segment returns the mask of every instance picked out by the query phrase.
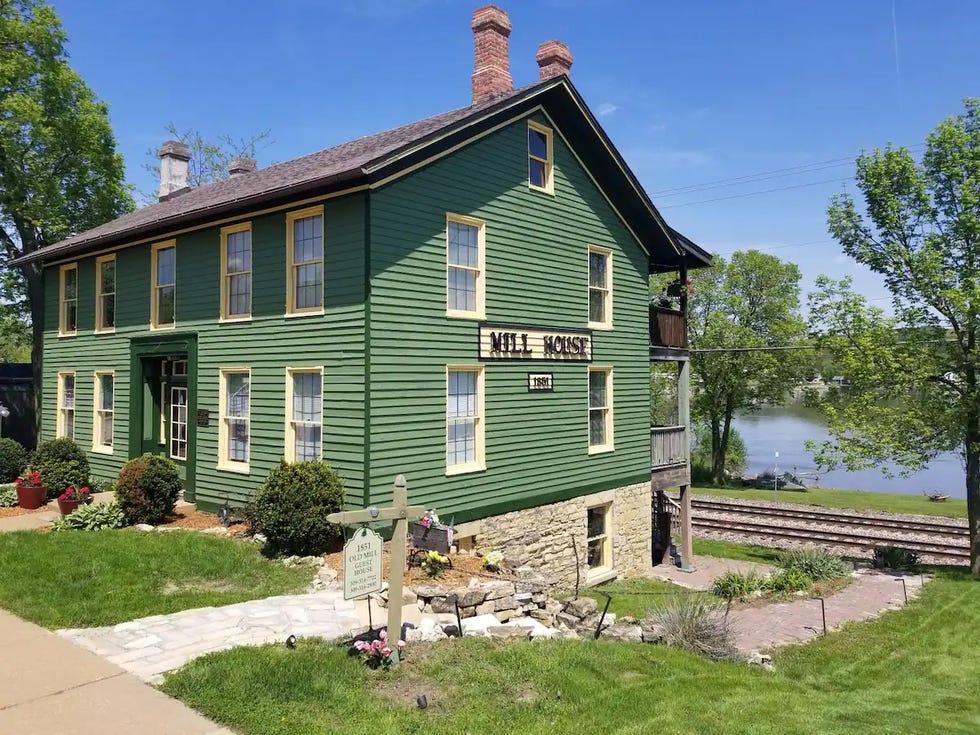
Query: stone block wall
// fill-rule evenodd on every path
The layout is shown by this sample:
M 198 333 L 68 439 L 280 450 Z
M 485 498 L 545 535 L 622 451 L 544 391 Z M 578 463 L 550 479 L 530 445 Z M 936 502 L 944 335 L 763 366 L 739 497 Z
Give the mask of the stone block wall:
M 529 566 L 554 584 L 574 585 L 577 561 L 582 585 L 599 582 L 617 575 L 640 575 L 650 571 L 652 550 L 651 493 L 650 483 L 641 483 L 545 505 L 486 518 L 469 525 L 475 536 L 475 546 L 482 551 L 496 549 L 504 552 L 506 564 L 512 568 Z M 587 542 L 587 509 L 602 505 L 610 506 L 607 526 L 612 542 L 612 571 L 606 574 L 590 576 L 586 558 Z

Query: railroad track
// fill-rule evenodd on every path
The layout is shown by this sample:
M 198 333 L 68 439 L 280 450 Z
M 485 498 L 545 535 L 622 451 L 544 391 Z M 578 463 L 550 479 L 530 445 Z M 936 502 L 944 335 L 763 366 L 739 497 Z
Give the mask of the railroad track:
M 969 560 L 968 529 L 963 525 L 948 521 L 910 521 L 836 511 L 800 509 L 693 498 L 693 529 L 717 533 L 732 533 L 750 537 L 769 537 L 788 541 L 829 545 L 866 551 L 876 546 L 887 545 L 900 546 L 935 559 L 959 563 Z

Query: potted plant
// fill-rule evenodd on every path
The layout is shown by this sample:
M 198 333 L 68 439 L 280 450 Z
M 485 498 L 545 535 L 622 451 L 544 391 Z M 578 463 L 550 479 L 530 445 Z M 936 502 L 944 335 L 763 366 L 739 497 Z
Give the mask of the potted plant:
M 57 500 L 59 510 L 62 516 L 67 516 L 76 510 L 80 505 L 89 503 L 92 499 L 89 487 L 77 488 L 69 487 L 66 491 L 59 496 Z
M 41 507 L 46 503 L 48 489 L 42 480 L 39 471 L 28 471 L 16 479 L 15 483 L 19 507 L 24 509 L 33 510 Z

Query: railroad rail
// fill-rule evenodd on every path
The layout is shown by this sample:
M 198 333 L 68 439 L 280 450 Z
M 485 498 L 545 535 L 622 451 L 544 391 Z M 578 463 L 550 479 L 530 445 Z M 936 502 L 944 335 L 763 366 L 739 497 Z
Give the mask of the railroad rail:
M 959 563 L 969 560 L 968 527 L 951 520 L 927 520 L 894 518 L 820 509 L 801 509 L 751 503 L 739 503 L 713 499 L 692 498 L 692 524 L 694 529 L 716 534 L 731 533 L 754 538 L 766 537 L 797 543 L 814 543 L 868 551 L 876 546 L 889 545 L 900 546 L 935 559 Z

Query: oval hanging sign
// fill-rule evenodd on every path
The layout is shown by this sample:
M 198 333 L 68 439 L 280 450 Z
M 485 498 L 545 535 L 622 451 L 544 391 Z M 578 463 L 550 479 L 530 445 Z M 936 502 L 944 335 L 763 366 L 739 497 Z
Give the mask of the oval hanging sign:
M 382 589 L 382 557 L 383 541 L 381 536 L 373 530 L 363 527 L 356 531 L 344 547 L 343 565 L 344 583 L 344 598 L 348 600 L 364 596 Z

